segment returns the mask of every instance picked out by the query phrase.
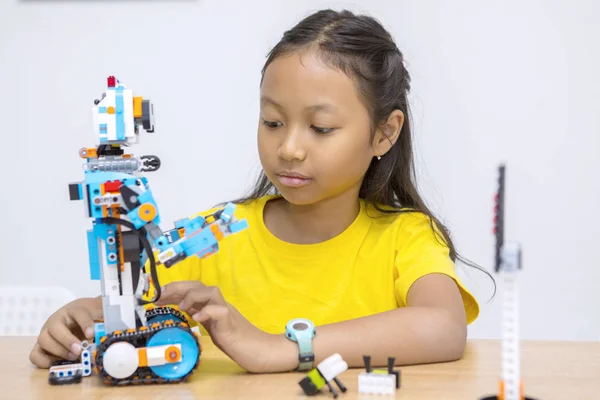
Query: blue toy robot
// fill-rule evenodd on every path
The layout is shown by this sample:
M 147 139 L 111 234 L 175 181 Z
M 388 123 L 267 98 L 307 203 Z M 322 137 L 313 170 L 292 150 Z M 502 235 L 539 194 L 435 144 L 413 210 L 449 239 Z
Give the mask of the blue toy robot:
M 134 96 L 133 92 L 112 76 L 107 79 L 107 90 L 93 106 L 95 132 L 99 140 L 98 147 L 80 149 L 80 156 L 86 160 L 85 181 L 69 185 L 70 199 L 84 201 L 87 217 L 92 218 L 93 228 L 87 232 L 91 279 L 101 281 L 104 321 L 95 325 L 95 340 L 86 350 L 86 359 L 80 367 L 84 376 L 91 374 L 90 363 L 95 363 L 95 370 L 107 384 L 114 385 L 161 383 L 184 381 L 197 366 L 200 359 L 199 330 L 190 327 L 183 313 L 168 307 L 156 308 L 151 306 L 160 296 L 160 286 L 156 269 L 159 262 L 168 268 L 189 256 L 206 257 L 219 250 L 218 242 L 226 236 L 247 228 L 247 221 L 234 219 L 235 204 L 230 203 L 211 216 L 182 220 L 175 223 L 175 228 L 165 233 L 161 230 L 158 208 L 143 172 L 156 171 L 161 163 L 157 156 L 136 157 L 125 153 L 124 148 L 138 143 L 140 130 L 154 133 L 154 120 L 153 105 L 149 100 Z M 151 292 L 154 287 L 154 296 L 151 301 L 144 300 Z M 50 371 L 58 378 L 57 371 Z

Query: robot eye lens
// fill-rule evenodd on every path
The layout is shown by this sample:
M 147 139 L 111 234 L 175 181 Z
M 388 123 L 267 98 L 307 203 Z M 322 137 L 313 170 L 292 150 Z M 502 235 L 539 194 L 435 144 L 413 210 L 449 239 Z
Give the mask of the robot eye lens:
M 308 327 L 308 325 L 302 322 L 301 322 L 293 324 L 293 328 L 296 330 L 306 330 Z

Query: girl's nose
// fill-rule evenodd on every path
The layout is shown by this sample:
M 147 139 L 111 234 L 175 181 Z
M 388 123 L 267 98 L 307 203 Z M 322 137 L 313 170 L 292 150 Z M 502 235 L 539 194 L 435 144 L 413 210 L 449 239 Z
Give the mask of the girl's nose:
M 297 129 L 289 129 L 284 138 L 278 150 L 278 155 L 284 160 L 289 162 L 292 161 L 303 161 L 306 157 L 306 151 L 305 147 L 302 143 L 302 136 L 301 132 Z

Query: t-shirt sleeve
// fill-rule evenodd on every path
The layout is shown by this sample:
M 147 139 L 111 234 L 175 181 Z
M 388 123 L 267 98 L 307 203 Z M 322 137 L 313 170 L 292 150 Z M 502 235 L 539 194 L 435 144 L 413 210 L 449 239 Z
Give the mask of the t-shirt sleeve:
M 458 286 L 464 305 L 468 323 L 474 322 L 479 313 L 479 306 L 475 298 L 464 285 L 456 275 L 454 263 L 449 256 L 449 248 L 444 243 L 443 237 L 438 229 L 434 234 L 431 219 L 427 216 L 418 212 L 409 212 L 400 216 L 395 262 L 396 277 L 395 282 L 395 292 L 398 303 L 403 306 L 407 304 L 407 296 L 412 285 L 421 277 L 434 273 L 444 274 L 452 278 Z

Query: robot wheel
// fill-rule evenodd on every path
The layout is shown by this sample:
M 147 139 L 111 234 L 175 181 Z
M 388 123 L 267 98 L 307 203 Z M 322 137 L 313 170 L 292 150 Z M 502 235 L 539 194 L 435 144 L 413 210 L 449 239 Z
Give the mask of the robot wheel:
M 115 331 L 103 337 L 96 349 L 94 356 L 96 373 L 101 376 L 106 384 L 115 385 L 170 383 L 185 381 L 192 375 L 199 363 L 201 351 L 197 333 L 192 330 L 187 323 L 177 319 L 170 319 L 149 323 L 151 325 L 125 331 Z

